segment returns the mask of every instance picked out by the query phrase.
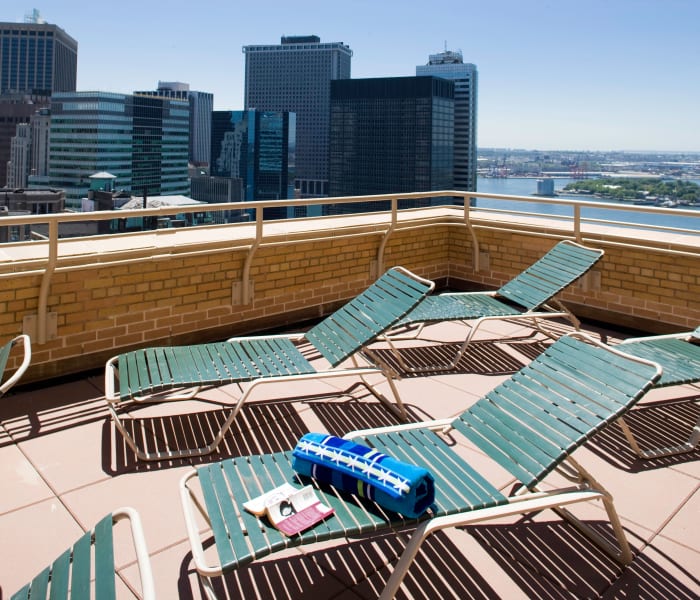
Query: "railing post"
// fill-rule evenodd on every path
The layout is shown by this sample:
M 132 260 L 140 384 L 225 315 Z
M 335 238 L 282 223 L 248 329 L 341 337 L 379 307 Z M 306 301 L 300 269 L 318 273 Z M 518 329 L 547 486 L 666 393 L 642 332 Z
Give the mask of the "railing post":
M 581 228 L 581 207 L 577 204 L 573 204 L 574 212 L 574 235 L 575 239 L 578 243 L 582 243 Z
M 37 344 L 45 344 L 47 340 L 48 318 L 48 298 L 52 276 L 57 264 L 58 248 L 58 219 L 50 219 L 48 224 L 49 226 L 49 247 L 48 262 L 42 278 L 39 294 L 37 312 Z
M 474 270 L 478 273 L 480 270 L 480 252 L 479 243 L 471 223 L 470 214 L 471 196 L 463 195 L 462 197 L 464 208 L 464 219 L 467 230 L 472 239 L 472 246 Z
M 377 271 L 376 276 L 377 278 L 384 273 L 384 255 L 386 246 L 389 238 L 396 227 L 397 223 L 398 203 L 398 198 L 394 196 L 391 200 L 391 222 L 380 243 L 377 254 Z
M 246 305 L 251 302 L 250 281 L 250 269 L 254 255 L 262 240 L 263 232 L 263 219 L 264 209 L 261 207 L 255 207 L 256 228 L 255 239 L 247 254 L 243 269 L 241 287 L 241 304 Z

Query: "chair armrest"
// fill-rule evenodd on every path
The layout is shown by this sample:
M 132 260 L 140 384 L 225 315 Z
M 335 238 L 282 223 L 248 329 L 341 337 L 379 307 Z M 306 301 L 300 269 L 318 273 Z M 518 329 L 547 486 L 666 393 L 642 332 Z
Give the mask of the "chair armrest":
M 153 575 L 140 516 L 133 508 L 127 507 L 123 507 L 113 511 L 112 515 L 114 523 L 124 519 L 128 520 L 130 526 L 134 548 L 136 553 L 137 563 L 141 580 L 141 589 L 143 600 L 155 600 L 156 596 Z
M 342 436 L 345 439 L 352 439 L 356 437 L 364 437 L 372 435 L 405 431 L 419 429 L 429 429 L 434 431 L 451 429 L 452 424 L 455 420 L 455 416 L 449 418 L 439 419 L 419 422 L 373 428 L 351 431 Z
M 24 354 L 22 362 L 19 367 L 10 378 L 0 385 L 0 396 L 6 393 L 22 376 L 29 366 L 31 359 L 31 344 L 29 336 L 25 334 L 22 334 L 14 338 L 2 348 L 7 351 L 8 358 L 10 352 L 17 344 L 22 343 Z M 3 364 L 0 370 L 0 380 L 4 371 L 5 365 Z

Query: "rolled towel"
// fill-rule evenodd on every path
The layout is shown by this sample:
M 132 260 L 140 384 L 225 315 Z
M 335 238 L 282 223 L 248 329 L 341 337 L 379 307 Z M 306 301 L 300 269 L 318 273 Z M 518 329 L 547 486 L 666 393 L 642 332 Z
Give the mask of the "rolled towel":
M 434 480 L 430 472 L 421 467 L 400 461 L 369 447 L 323 433 L 308 433 L 301 438 L 294 449 L 292 467 L 301 475 L 311 477 L 323 483 L 328 483 L 338 488 L 372 500 L 381 506 L 410 518 L 420 517 L 433 503 L 435 494 Z

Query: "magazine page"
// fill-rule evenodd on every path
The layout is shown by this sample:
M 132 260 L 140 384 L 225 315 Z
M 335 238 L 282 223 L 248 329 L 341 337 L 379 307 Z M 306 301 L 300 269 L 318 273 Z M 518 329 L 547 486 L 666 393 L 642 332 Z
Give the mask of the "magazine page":
M 306 486 L 302 489 L 298 489 L 288 483 L 244 503 L 244 508 L 250 512 L 259 516 L 266 515 L 271 524 L 287 536 L 292 536 L 308 529 L 333 514 L 334 510 L 320 502 L 312 486 Z

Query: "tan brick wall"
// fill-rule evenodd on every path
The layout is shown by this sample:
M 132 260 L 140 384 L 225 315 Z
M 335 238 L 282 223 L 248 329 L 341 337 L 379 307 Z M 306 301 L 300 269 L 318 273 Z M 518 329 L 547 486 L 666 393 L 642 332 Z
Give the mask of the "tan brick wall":
M 33 361 L 25 380 L 29 381 L 100 368 L 109 357 L 129 348 L 160 344 L 195 343 L 294 324 L 325 315 L 364 289 L 374 279 L 381 236 L 369 229 L 350 236 L 294 241 L 275 246 L 264 245 L 255 252 L 250 271 L 254 299 L 249 305 L 234 302 L 234 290 L 240 288 L 247 248 L 219 249 L 189 256 L 183 251 L 154 259 L 140 259 L 124 264 L 104 264 L 82 268 L 58 269 L 52 277 L 47 308 L 57 316 L 57 337 L 43 344 L 33 343 Z M 574 286 L 564 292 L 561 298 L 581 316 L 654 331 L 691 329 L 700 323 L 700 262 L 697 256 L 669 255 L 651 248 L 638 250 L 618 246 L 620 239 L 600 238 L 597 244 L 607 252 L 587 286 Z M 385 248 L 384 268 L 399 264 L 456 289 L 496 288 L 535 261 L 566 234 L 555 230 L 528 229 L 509 231 L 494 228 L 477 230 L 483 269 L 475 273 L 471 238 L 459 219 L 445 219 L 443 223 L 393 232 Z M 22 332 L 24 317 L 37 313 L 41 275 L 20 273 L 0 277 L 0 343 Z

